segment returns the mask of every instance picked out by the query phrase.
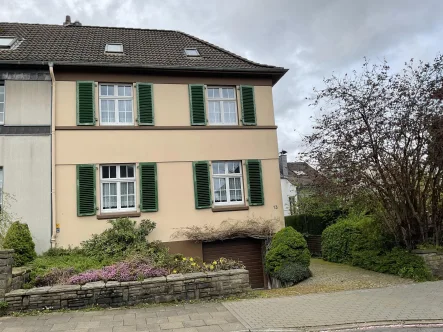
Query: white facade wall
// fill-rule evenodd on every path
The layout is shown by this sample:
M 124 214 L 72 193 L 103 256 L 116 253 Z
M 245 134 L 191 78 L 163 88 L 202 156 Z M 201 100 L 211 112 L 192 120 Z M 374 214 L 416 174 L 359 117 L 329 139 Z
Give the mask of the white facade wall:
M 292 184 L 286 179 L 281 179 L 282 196 L 284 212 L 284 216 L 289 216 L 290 214 L 290 204 L 289 197 L 294 196 L 295 196 L 295 202 L 297 199 L 296 193 L 297 194 L 296 188 L 297 187 Z

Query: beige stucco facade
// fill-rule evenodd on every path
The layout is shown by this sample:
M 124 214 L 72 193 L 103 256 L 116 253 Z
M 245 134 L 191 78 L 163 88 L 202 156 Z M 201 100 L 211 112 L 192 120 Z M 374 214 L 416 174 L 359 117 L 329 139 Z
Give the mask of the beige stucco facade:
M 37 252 L 41 252 L 49 249 L 50 244 L 51 198 L 51 167 L 50 136 L 0 136 L 0 164 L 3 168 L 3 190 L 6 196 L 11 196 L 11 199 L 7 199 L 11 206 L 10 210 L 20 221 L 28 224 L 35 243 Z
M 96 216 L 77 217 L 76 164 L 93 164 L 97 165 L 96 202 L 100 214 L 100 195 L 99 164 L 157 162 L 158 212 L 142 213 L 138 219 L 152 219 L 158 226 L 150 236 L 150 240 L 175 241 L 184 239 L 171 237 L 178 227 L 207 224 L 216 225 L 227 219 L 245 219 L 250 217 L 280 219 L 280 227 L 284 225 L 278 161 L 277 135 L 275 126 L 271 82 L 267 80 L 192 79 L 121 75 L 63 74 L 56 74 L 56 171 L 57 215 L 56 221 L 60 229 L 57 238 L 57 246 L 75 246 L 95 233 L 99 233 L 107 227 L 107 223 Z M 153 82 L 155 126 L 130 129 L 119 130 L 115 128 L 104 130 L 99 121 L 95 127 L 76 127 L 76 80 L 92 80 L 96 82 L 133 83 L 135 96 L 135 82 Z M 261 206 L 250 206 L 248 210 L 223 212 L 214 212 L 210 209 L 195 209 L 192 161 L 242 161 L 244 197 L 247 203 L 247 188 L 245 164 L 246 159 L 261 159 L 265 205 Z M 242 84 L 254 84 L 257 127 L 242 127 L 240 119 L 240 108 L 238 103 L 239 124 L 237 128 L 210 127 L 190 128 L 190 113 L 188 83 L 238 86 Z M 96 92 L 96 118 L 99 119 L 98 97 Z M 135 97 L 133 107 L 136 115 Z M 139 197 L 137 188 L 137 207 Z

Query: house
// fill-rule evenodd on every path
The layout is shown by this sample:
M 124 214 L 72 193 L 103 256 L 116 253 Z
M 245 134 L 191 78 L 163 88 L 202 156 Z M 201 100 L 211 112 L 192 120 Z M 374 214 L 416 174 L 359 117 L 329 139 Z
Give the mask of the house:
M 245 219 L 249 217 L 278 218 L 284 226 L 278 167 L 277 129 L 274 119 L 272 88 L 288 69 L 255 63 L 200 39 L 178 31 L 86 26 L 67 17 L 63 25 L 0 23 L 0 35 L 16 37 L 19 43 L 15 49 L 0 53 L 0 62 L 11 66 L 37 68 L 52 73 L 52 174 L 52 244 L 59 247 L 77 246 L 83 241 L 108 228 L 107 220 L 120 217 L 129 217 L 136 220 L 151 219 L 158 224 L 149 239 L 163 241 L 172 251 L 208 259 L 214 254 L 259 262 L 247 267 L 257 276 L 256 287 L 263 286 L 263 270 L 261 266 L 261 244 L 252 240 L 234 240 L 216 244 L 196 243 L 183 238 L 171 238 L 177 228 L 196 225 L 216 225 L 227 219 Z
M 24 66 L 17 67 L 0 63 L 0 207 L 11 215 L 10 221 L 20 220 L 28 224 L 34 239 L 37 252 L 45 251 L 50 248 L 51 226 L 51 138 L 50 134 L 51 116 L 51 80 L 48 70 Z M 4 54 L 13 52 L 21 42 L 16 37 L 10 38 L 8 34 L 1 36 L 5 32 L 0 32 L 0 59 Z
M 284 210 L 284 215 L 287 216 L 297 214 L 297 203 L 301 197 L 315 185 L 316 178 L 318 178 L 319 174 L 315 169 L 305 162 L 288 162 L 286 151 L 283 150 L 280 154 L 279 159 L 280 178 L 282 191 L 281 193 Z

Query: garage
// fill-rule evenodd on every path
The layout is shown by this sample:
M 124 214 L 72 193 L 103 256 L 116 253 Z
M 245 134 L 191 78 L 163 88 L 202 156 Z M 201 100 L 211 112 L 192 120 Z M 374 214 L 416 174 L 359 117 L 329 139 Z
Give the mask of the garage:
M 203 243 L 203 259 L 207 264 L 222 257 L 230 259 L 239 260 L 244 264 L 249 272 L 250 283 L 252 288 L 264 288 L 265 283 L 264 276 L 262 254 L 262 247 L 264 241 L 250 238 L 244 238 L 240 239 L 236 239 Z

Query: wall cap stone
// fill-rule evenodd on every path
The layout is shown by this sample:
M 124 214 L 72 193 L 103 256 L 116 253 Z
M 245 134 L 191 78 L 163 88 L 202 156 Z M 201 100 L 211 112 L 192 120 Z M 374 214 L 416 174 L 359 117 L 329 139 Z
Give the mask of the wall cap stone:
M 105 282 L 101 281 L 96 281 L 98 282 L 93 282 L 87 283 L 81 286 L 81 290 L 85 290 L 97 288 L 105 288 Z

